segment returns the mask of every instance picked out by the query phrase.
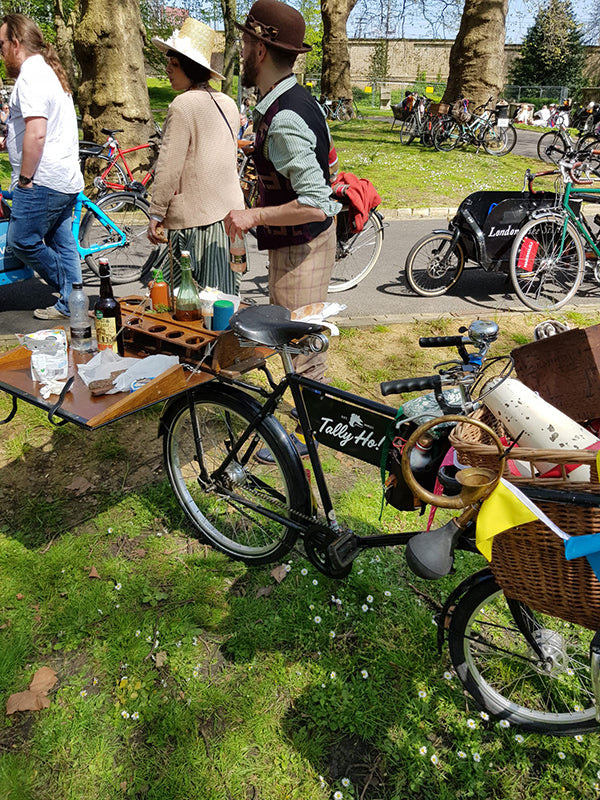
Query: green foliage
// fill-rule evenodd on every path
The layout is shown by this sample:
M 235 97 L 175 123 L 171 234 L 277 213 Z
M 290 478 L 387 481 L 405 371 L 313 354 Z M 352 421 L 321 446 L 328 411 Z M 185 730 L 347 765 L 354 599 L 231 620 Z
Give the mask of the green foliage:
M 370 77 L 377 82 L 384 82 L 388 76 L 389 70 L 389 45 L 388 40 L 383 39 L 378 41 L 373 52 L 370 60 L 369 73 Z
M 557 85 L 575 87 L 581 84 L 583 67 L 585 59 L 581 27 L 576 21 L 570 0 L 547 0 L 546 4 L 539 10 L 533 26 L 529 29 L 521 50 L 521 57 L 514 62 L 510 74 L 510 82 L 520 85 Z
M 303 16 L 306 24 L 305 41 L 313 47 L 312 51 L 306 54 L 306 63 L 305 72 L 309 75 L 321 75 L 323 26 L 320 10 L 320 3 L 316 0 L 300 0 L 299 9 Z

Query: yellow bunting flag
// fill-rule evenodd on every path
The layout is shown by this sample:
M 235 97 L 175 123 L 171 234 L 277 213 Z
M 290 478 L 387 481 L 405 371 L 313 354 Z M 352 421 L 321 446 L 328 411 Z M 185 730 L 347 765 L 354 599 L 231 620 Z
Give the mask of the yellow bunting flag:
M 501 478 L 496 488 L 482 504 L 478 514 L 476 525 L 476 545 L 489 562 L 492 557 L 492 545 L 493 539 L 496 535 L 513 527 L 539 519 L 555 533 L 563 539 L 568 538 L 564 532 L 559 528 L 533 503 L 518 489 L 507 481 Z
M 366 86 L 364 90 L 364 92 L 369 94 L 372 93 L 373 89 L 372 86 Z

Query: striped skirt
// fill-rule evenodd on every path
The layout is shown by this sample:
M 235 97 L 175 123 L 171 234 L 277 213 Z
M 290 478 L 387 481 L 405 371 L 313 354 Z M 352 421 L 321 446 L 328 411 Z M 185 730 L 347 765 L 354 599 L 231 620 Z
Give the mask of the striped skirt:
M 201 290 L 208 287 L 217 289 L 227 294 L 239 294 L 240 274 L 232 271 L 230 265 L 229 237 L 225 233 L 224 223 L 220 221 L 211 225 L 168 231 L 169 242 L 161 254 L 157 263 L 152 266 L 162 268 L 165 280 L 178 288 L 180 281 L 180 260 L 182 251 L 189 250 L 193 276 Z

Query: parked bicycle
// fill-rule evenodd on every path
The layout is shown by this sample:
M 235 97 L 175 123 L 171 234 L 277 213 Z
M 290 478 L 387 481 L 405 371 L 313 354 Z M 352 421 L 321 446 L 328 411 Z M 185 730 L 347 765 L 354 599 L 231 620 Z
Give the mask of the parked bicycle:
M 598 233 L 593 231 L 582 212 L 582 202 L 600 203 L 600 188 L 581 188 L 594 184 L 593 178 L 585 177 L 587 165 L 576 156 L 560 161 L 556 170 L 528 175 L 530 193 L 535 179 L 542 176 L 555 175 L 560 176 L 561 188 L 554 204 L 533 212 L 532 218 L 521 227 L 514 239 L 510 256 L 510 275 L 517 294 L 523 303 L 535 311 L 559 309 L 575 296 L 584 278 L 586 265 L 595 283 L 600 283 L 600 248 L 598 244 Z M 600 215 L 595 215 L 594 224 L 600 225 Z M 600 155 L 600 149 L 592 154 Z
M 433 130 L 438 117 L 430 115 L 429 108 L 431 104 L 431 99 L 416 94 L 411 96 L 413 101 L 411 110 L 407 112 L 405 118 L 401 121 L 400 128 L 400 140 L 403 145 L 408 145 L 418 138 L 423 145 L 428 146 L 433 146 Z
M 109 258 L 111 265 L 111 278 L 114 284 L 130 283 L 148 273 L 158 254 L 159 247 L 150 243 L 146 235 L 149 218 L 149 204 L 135 192 L 123 192 L 106 194 L 95 203 L 82 192 L 76 198 L 72 222 L 72 230 L 80 257 L 95 276 L 99 277 L 99 258 Z M 10 209 L 6 202 L 12 201 L 12 192 L 0 190 L 3 212 L 10 220 Z M 31 270 L 26 269 L 23 275 L 14 279 L 24 279 L 32 276 Z
M 594 149 L 594 145 L 598 140 L 594 132 L 587 132 L 582 128 L 578 129 L 577 136 L 573 137 L 566 123 L 566 118 L 563 112 L 557 111 L 550 118 L 548 123 L 553 129 L 541 135 L 537 144 L 537 152 L 539 159 L 547 163 L 556 163 L 573 153 Z
M 155 132 L 145 144 L 123 149 L 118 140 L 116 134 L 121 133 L 122 129 L 112 129 L 104 128 L 100 131 L 108 137 L 104 145 L 88 141 L 80 141 L 79 146 L 80 167 L 83 172 L 94 167 L 98 172 L 93 182 L 95 187 L 101 195 L 108 192 L 121 191 L 134 191 L 145 197 L 149 187 L 154 178 L 155 166 L 162 133 L 161 127 L 155 124 Z M 152 166 L 137 180 L 134 176 L 126 156 L 133 153 L 138 153 L 143 150 L 152 150 Z
M 334 101 L 323 96 L 317 101 L 324 111 L 327 118 L 336 121 L 347 121 L 355 116 L 355 106 L 353 98 L 343 98 L 341 97 Z
M 476 108 L 474 112 L 468 111 L 465 105 L 466 101 L 460 100 L 454 104 L 452 114 L 439 119 L 432 132 L 433 143 L 436 149 L 443 152 L 449 152 L 461 144 L 474 144 L 478 149 L 482 147 L 488 154 L 500 156 L 508 153 L 511 149 L 506 128 L 489 118 L 489 111 L 486 115 L 487 107 L 493 98 L 489 98 L 485 104 Z

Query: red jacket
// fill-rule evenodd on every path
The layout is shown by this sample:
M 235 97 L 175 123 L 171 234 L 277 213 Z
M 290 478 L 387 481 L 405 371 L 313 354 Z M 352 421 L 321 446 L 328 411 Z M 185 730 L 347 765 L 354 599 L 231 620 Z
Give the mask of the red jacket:
M 340 172 L 332 184 L 332 193 L 338 198 L 349 208 L 351 227 L 354 232 L 360 232 L 363 228 L 371 209 L 376 207 L 382 202 L 380 197 L 370 181 L 363 178 L 359 178 L 351 173 Z

